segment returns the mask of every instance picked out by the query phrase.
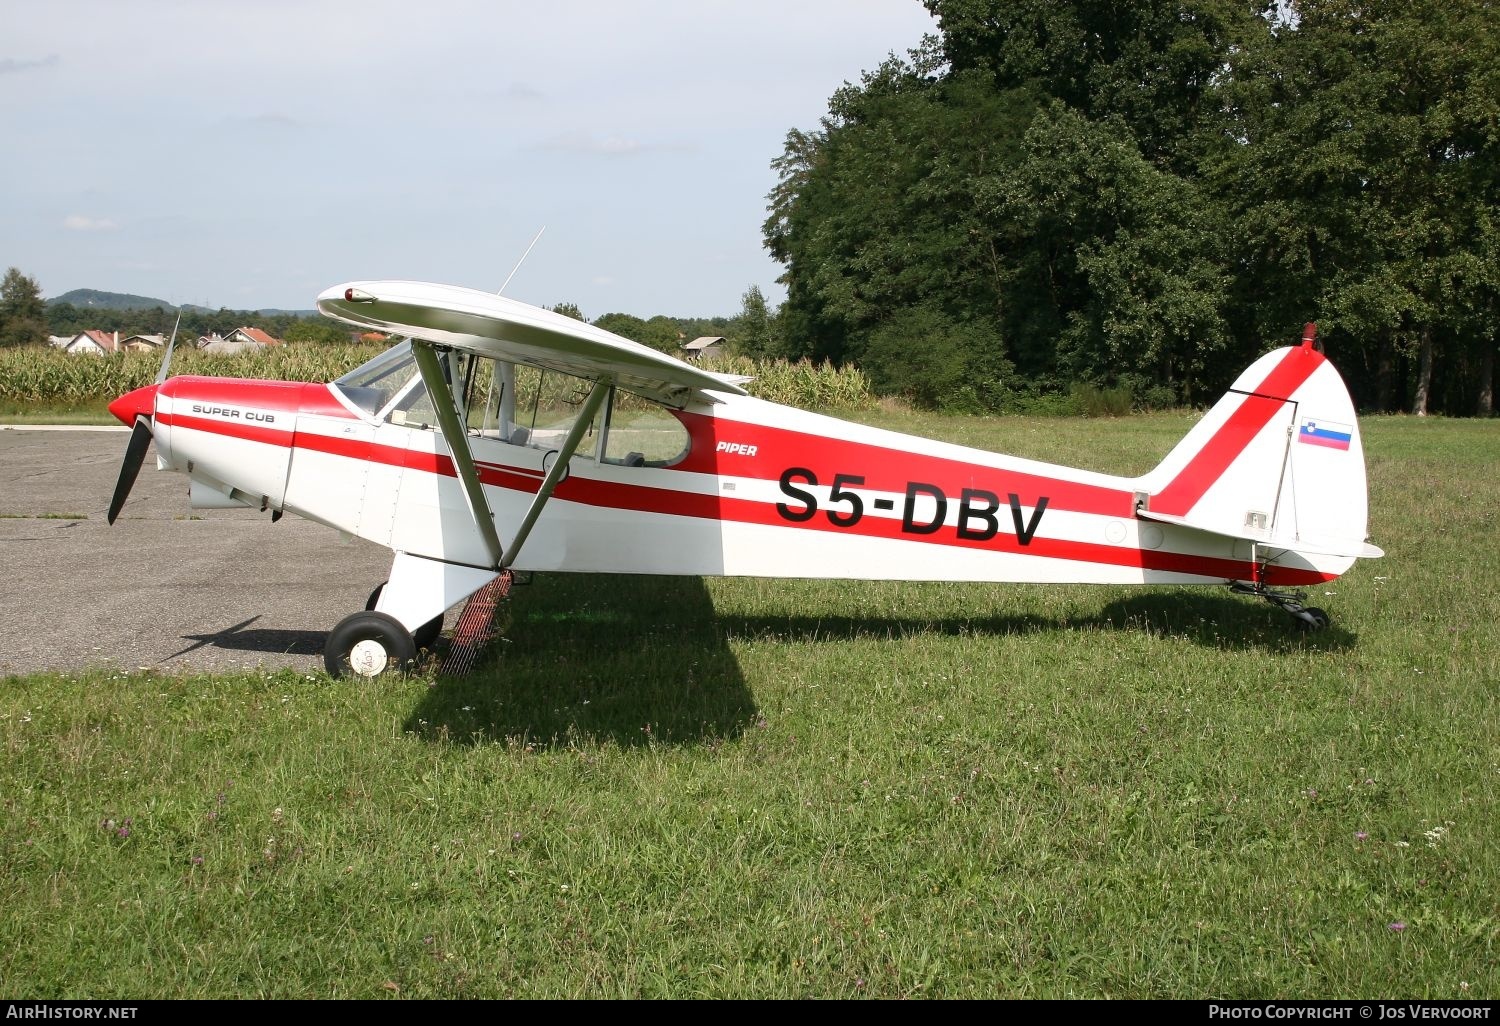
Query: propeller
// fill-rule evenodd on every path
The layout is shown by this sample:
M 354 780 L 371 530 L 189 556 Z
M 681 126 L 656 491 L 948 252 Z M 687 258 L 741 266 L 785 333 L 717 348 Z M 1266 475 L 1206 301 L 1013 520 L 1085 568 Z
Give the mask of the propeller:
M 167 378 L 181 317 L 180 309 L 155 384 L 131 391 L 110 404 L 111 411 L 123 421 L 134 424 L 107 514 L 107 522 L 111 525 L 115 522 L 136 480 L 152 439 L 152 422 L 157 390 Z
M 172 334 L 165 352 L 163 361 L 155 381 L 157 385 L 164 383 L 167 377 L 175 343 L 175 339 L 180 325 L 181 311 L 179 310 Z
M 107 515 L 107 522 L 111 525 L 115 522 L 137 477 L 152 438 L 150 419 L 144 415 L 140 415 L 134 425 Z

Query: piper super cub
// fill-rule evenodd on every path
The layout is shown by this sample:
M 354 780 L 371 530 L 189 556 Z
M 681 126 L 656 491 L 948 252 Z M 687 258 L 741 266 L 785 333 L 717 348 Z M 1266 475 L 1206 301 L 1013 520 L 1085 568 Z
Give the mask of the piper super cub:
M 323 315 L 405 339 L 332 384 L 167 376 L 170 348 L 157 383 L 120 396 L 109 409 L 133 431 L 109 514 L 113 524 L 152 441 L 160 469 L 186 473 L 193 508 L 249 507 L 301 516 L 393 549 L 393 568 L 366 608 L 343 619 L 328 636 L 324 659 L 331 674 L 374 676 L 405 667 L 442 632 L 444 612 L 468 597 L 473 610 L 521 571 L 997 582 L 1224 585 L 1283 607 L 1306 630 L 1326 627 L 1329 617 L 1288 589 L 1328 582 L 1381 550 L 1366 543 L 1367 488 L 1359 426 L 1347 388 L 1311 338 L 1260 357 L 1154 470 L 1134 479 L 1056 466 L 850 423 L 750 397 L 738 377 L 716 374 L 566 316 L 478 290 L 409 281 L 358 281 L 325 290 L 316 302 Z

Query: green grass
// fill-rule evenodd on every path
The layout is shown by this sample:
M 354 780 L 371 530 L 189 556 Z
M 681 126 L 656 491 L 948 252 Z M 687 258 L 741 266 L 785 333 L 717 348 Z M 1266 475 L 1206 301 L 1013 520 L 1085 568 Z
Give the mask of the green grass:
M 11 424 L 42 425 L 119 425 L 119 421 L 108 412 L 107 403 L 102 401 L 91 401 L 75 403 L 58 402 L 41 405 L 0 400 L 0 425 Z
M 1363 422 L 1372 478 L 1372 539 L 1389 553 L 1317 592 L 1335 626 L 1314 636 L 1290 631 L 1284 614 L 1213 589 L 936 585 L 544 576 L 512 593 L 502 640 L 471 677 L 369 685 L 291 673 L 175 678 L 144 674 L 44 674 L 0 681 L 0 990 L 13 997 L 1477 997 L 1500 994 L 1500 847 L 1494 843 L 1500 776 L 1500 600 L 1485 571 L 1500 549 L 1500 423 L 1390 418 Z M 1108 421 L 871 415 L 867 420 L 1120 473 L 1149 468 L 1188 426 L 1182 414 Z
M 0 513 L 0 519 L 41 519 L 64 520 L 88 520 L 88 514 L 76 513 L 44 512 L 46 513 L 31 514 Z

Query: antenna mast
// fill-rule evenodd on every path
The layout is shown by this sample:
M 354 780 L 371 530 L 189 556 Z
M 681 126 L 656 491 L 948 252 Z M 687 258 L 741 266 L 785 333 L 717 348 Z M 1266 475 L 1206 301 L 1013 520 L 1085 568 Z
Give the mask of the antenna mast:
M 504 290 L 508 285 L 545 230 L 545 225 L 543 225 L 536 234 L 527 248 L 496 294 L 503 294 Z

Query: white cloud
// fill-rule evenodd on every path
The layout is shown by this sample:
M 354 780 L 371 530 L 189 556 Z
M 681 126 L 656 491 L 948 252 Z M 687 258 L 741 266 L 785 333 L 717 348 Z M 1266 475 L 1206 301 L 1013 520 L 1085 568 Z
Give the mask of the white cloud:
M 0 74 L 15 73 L 50 68 L 60 64 L 60 57 L 56 54 L 51 54 L 46 57 L 38 60 L 32 60 L 9 58 L 0 58 Z
M 277 130 L 301 128 L 303 124 L 297 119 L 280 113 L 266 113 L 228 119 L 224 123 L 231 127 L 260 128 Z
M 599 138 L 589 133 L 575 132 L 553 137 L 538 146 L 541 150 L 614 157 L 629 157 L 651 152 L 689 152 L 695 148 L 687 143 L 649 142 L 616 136 Z
M 63 227 L 72 231 L 92 232 L 97 231 L 111 231 L 117 229 L 118 225 L 113 220 L 106 218 L 92 218 L 84 215 L 72 214 L 63 219 Z

